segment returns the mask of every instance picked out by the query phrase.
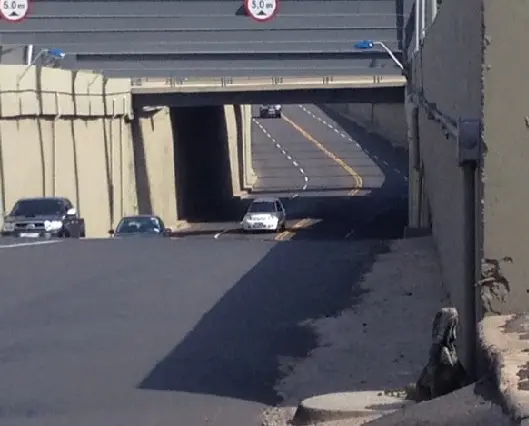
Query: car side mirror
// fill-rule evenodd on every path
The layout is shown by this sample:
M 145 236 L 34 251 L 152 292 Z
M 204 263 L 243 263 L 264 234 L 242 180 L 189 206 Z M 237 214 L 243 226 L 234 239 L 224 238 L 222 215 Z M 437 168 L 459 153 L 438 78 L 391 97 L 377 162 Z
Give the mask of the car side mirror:
M 66 215 L 69 216 L 74 216 L 78 213 L 77 212 L 75 208 L 71 208 L 67 210 Z
M 114 235 L 115 231 L 112 229 L 111 228 L 108 232 L 109 235 Z

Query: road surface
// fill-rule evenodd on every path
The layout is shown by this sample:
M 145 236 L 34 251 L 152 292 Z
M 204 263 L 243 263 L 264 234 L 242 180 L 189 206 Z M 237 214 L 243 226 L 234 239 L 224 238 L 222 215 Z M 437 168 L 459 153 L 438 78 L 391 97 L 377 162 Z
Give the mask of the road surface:
M 406 154 L 393 149 L 390 145 L 360 132 L 351 125 L 337 123 L 338 118 L 314 106 L 291 105 L 284 108 L 284 119 L 256 119 L 253 131 L 256 170 L 259 177 L 254 193 L 280 194 L 290 217 L 288 230 L 278 235 L 241 235 L 237 230 L 238 217 L 228 223 L 203 225 L 164 240 L 147 239 L 62 241 L 48 244 L 5 240 L 0 243 L 1 298 L 0 303 L 0 419 L 2 426 L 83 426 L 106 425 L 150 426 L 180 425 L 258 426 L 262 409 L 282 401 L 274 386 L 285 375 L 280 358 L 302 359 L 318 344 L 314 330 L 301 324 L 315 318 L 335 315 L 346 308 L 363 304 L 364 292 L 359 283 L 381 252 L 388 251 L 384 239 L 401 235 L 406 216 Z M 239 211 L 249 201 L 242 199 Z

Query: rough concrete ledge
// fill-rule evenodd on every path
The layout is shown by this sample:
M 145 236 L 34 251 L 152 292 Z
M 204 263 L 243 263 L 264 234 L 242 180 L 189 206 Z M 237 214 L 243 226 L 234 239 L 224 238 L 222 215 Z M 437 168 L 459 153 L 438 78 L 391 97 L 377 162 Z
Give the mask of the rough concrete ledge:
M 321 395 L 305 399 L 299 404 L 293 417 L 290 423 L 295 426 L 302 426 L 311 425 L 317 422 L 325 422 L 355 418 L 369 417 L 380 412 L 389 413 L 401 409 L 412 402 L 399 397 L 387 395 L 382 392 L 374 391 L 365 391 L 361 392 L 343 392 Z
M 479 343 L 486 366 L 494 377 L 504 409 L 514 421 L 518 422 L 529 419 L 529 313 L 524 314 L 490 316 L 484 318 L 479 325 Z

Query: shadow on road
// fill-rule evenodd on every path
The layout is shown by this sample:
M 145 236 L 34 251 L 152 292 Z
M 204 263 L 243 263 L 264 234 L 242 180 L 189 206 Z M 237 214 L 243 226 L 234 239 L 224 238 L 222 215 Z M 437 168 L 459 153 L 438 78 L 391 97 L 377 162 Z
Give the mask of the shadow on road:
M 388 239 L 401 237 L 407 218 L 407 201 L 401 192 L 395 190 L 395 180 L 399 179 L 402 187 L 402 176 L 394 171 L 395 165 L 387 165 L 382 161 L 394 162 L 395 150 L 385 141 L 377 141 L 369 134 L 369 151 L 378 157 L 374 160 L 386 176 L 384 184 L 361 196 L 326 196 L 320 193 L 296 198 L 282 197 L 290 219 L 312 218 L 317 220 L 310 228 L 293 232 L 291 241 L 277 242 L 268 241 L 271 250 L 226 293 L 171 352 L 166 355 L 137 386 L 142 389 L 183 392 L 221 396 L 273 405 L 282 402 L 274 387 L 285 374 L 284 365 L 290 360 L 305 358 L 318 344 L 316 335 L 310 325 L 310 320 L 336 315 L 345 309 L 361 303 L 369 289 L 362 287 L 362 279 L 371 269 L 378 255 L 389 251 Z M 251 198 L 237 198 L 221 212 L 215 211 L 215 220 L 240 221 L 250 202 Z M 354 226 L 354 239 L 363 241 L 310 241 L 315 236 L 336 233 L 335 225 L 340 233 Z M 362 141 L 361 129 L 325 110 L 356 140 Z
M 369 290 L 362 287 L 360 283 L 364 274 L 369 271 L 377 255 L 388 250 L 386 243 L 373 241 L 362 245 L 362 249 L 343 242 L 298 243 L 288 242 L 275 244 L 257 265 L 241 278 L 199 322 L 195 327 L 137 386 L 141 389 L 186 392 L 221 396 L 269 404 L 278 404 L 281 400 L 274 390 L 274 385 L 285 373 L 281 368 L 281 362 L 293 358 L 304 358 L 317 345 L 316 336 L 310 326 L 306 322 L 315 318 L 332 316 L 349 307 L 358 304 Z

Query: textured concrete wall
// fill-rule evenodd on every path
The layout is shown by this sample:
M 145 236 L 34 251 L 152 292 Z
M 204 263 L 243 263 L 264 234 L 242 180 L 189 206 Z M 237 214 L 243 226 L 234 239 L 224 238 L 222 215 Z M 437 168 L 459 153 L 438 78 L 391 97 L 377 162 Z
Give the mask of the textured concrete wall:
M 226 127 L 231 179 L 232 191 L 233 195 L 240 195 L 244 186 L 244 173 L 242 153 L 243 141 L 244 134 L 243 127 L 242 110 L 240 105 L 226 105 L 224 108 L 224 115 L 226 123 Z
M 407 123 L 403 104 L 357 103 L 359 104 L 327 104 L 326 106 L 331 108 L 345 116 L 370 132 L 380 135 L 395 145 L 407 148 L 408 144 L 407 139 Z
M 175 227 L 178 219 L 177 208 L 177 193 L 174 164 L 174 138 L 169 108 L 147 112 L 136 112 L 134 121 L 132 125 L 133 133 L 135 179 L 138 198 L 138 209 L 140 213 L 149 214 L 154 213 L 160 215 L 168 227 Z
M 131 104 L 130 93 L 130 83 L 126 80 L 109 80 L 105 83 L 99 75 L 79 72 L 73 73 L 61 70 L 45 68 L 39 70 L 32 68 L 25 74 L 22 66 L 1 66 L 0 71 L 0 187 L 3 212 L 9 211 L 18 198 L 28 196 L 55 195 L 69 197 L 86 220 L 87 236 L 103 236 L 112 224 L 115 216 L 122 213 L 135 211 L 136 205 L 131 166 L 130 132 L 124 118 Z
M 529 306 L 529 229 L 526 209 L 529 205 L 529 193 L 527 186 L 529 175 L 529 86 L 527 82 L 529 74 L 529 59 L 526 54 L 529 16 L 527 0 L 512 0 L 507 3 L 484 0 L 484 25 L 487 44 L 484 53 L 484 139 L 487 150 L 484 156 L 483 169 L 484 222 L 483 227 L 483 254 L 485 259 L 498 260 L 506 256 L 512 257 L 512 263 L 502 261 L 497 269 L 491 264 L 486 266 L 494 271 L 497 296 L 491 293 L 487 287 L 483 287 L 485 300 L 491 299 L 490 309 L 494 312 L 507 313 L 527 311 Z
M 477 118 L 481 117 L 481 107 L 482 27 L 481 20 L 482 0 L 444 0 L 433 23 L 426 34 L 423 46 L 413 63 L 413 86 L 422 90 L 427 101 L 435 103 L 438 109 L 445 115 L 455 119 L 460 117 Z M 450 293 L 453 302 L 464 318 L 463 335 L 468 336 L 468 331 L 472 326 L 468 320 L 464 294 L 466 284 L 465 257 L 465 229 L 463 172 L 458 166 L 455 140 L 446 138 L 440 124 L 429 120 L 424 110 L 420 110 L 419 123 L 420 154 L 424 176 L 424 185 L 427 195 L 427 202 L 430 206 L 433 232 L 436 241 L 442 267 L 443 280 Z M 466 346 L 473 343 L 461 341 L 463 358 L 469 354 Z

